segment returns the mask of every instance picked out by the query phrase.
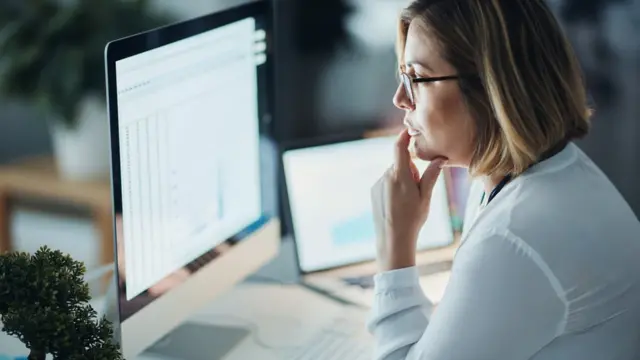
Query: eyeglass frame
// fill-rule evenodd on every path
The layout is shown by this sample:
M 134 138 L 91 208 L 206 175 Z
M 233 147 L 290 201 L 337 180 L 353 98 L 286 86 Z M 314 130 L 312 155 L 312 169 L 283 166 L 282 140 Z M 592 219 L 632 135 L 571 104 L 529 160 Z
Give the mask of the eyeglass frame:
M 415 100 L 413 92 L 413 83 L 428 83 L 440 81 L 455 80 L 472 76 L 474 75 L 469 74 L 464 74 L 443 76 L 433 77 L 427 77 L 411 78 L 405 71 L 400 71 L 399 73 L 404 90 L 412 105 L 415 105 Z

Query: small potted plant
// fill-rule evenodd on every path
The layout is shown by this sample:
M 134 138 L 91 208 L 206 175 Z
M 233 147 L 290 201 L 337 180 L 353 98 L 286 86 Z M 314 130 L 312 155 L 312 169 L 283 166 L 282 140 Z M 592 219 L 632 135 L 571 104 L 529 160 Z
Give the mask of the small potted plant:
M 108 123 L 106 107 L 104 56 L 104 47 L 110 41 L 167 24 L 172 21 L 168 15 L 152 10 L 149 0 L 73 0 L 69 1 L 51 0 L 28 1 L 20 0 L 1 0 L 0 5 L 0 90 L 0 95 L 32 105 L 48 122 L 56 161 L 60 174 L 70 180 L 85 180 L 107 176 L 109 171 L 108 144 Z
M 105 317 L 98 319 L 96 311 L 89 305 L 89 285 L 84 281 L 85 267 L 83 263 L 73 260 L 70 256 L 44 246 L 32 255 L 24 252 L 10 252 L 0 255 L 0 321 L 4 332 L 19 339 L 30 351 L 28 360 L 44 360 L 49 353 L 55 359 L 73 360 L 88 359 L 121 360 L 122 356 L 118 346 L 114 340 L 112 325 Z

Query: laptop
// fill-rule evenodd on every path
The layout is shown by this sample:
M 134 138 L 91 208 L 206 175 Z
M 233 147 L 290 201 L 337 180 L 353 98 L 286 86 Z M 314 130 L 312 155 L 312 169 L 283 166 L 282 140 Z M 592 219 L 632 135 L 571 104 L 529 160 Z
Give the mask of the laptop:
M 376 136 L 314 141 L 290 146 L 283 150 L 282 156 L 288 213 L 286 217 L 293 238 L 297 263 L 303 285 L 341 301 L 370 308 L 372 297 L 373 277 L 377 271 L 376 258 L 376 236 L 370 197 L 371 188 L 394 160 L 394 147 L 396 136 Z M 447 182 L 448 173 L 445 169 L 437 180 L 432 196 L 429 216 L 418 237 L 418 248 L 417 265 L 422 276 L 421 282 L 429 299 L 436 304 L 443 295 L 458 240 L 453 224 Z M 414 158 L 414 162 L 420 171 L 426 169 L 428 162 Z

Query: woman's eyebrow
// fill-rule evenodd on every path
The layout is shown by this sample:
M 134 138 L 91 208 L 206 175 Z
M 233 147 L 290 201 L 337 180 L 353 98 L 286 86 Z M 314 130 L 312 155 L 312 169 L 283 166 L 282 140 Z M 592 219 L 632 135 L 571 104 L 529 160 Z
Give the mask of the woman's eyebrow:
M 433 73 L 434 71 L 432 67 L 431 67 L 427 64 L 423 62 L 415 61 L 409 61 L 404 65 L 407 67 L 411 67 L 415 65 L 417 65 L 421 67 L 426 69 L 428 71 Z

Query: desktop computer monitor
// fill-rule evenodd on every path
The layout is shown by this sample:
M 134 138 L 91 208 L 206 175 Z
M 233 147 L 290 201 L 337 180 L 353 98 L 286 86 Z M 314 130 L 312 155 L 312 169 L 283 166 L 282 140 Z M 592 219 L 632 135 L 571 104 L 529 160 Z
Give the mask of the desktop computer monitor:
M 269 174 L 277 172 L 266 164 L 276 164 L 264 147 L 269 140 L 264 119 L 271 117 L 270 28 L 270 8 L 266 2 L 257 2 L 110 42 L 105 51 L 110 128 L 116 252 L 118 321 L 121 346 L 125 357 L 134 357 L 179 326 L 187 318 L 213 298 L 256 270 L 276 254 L 280 239 L 280 227 L 275 213 L 277 206 L 269 201 L 278 197 L 269 192 L 278 186 L 269 183 Z

